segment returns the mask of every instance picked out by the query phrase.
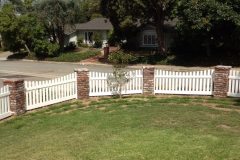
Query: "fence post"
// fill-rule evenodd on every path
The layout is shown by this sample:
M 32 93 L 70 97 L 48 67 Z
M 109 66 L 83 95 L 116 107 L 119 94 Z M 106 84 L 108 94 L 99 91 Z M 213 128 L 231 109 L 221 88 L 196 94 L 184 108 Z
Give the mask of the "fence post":
M 25 94 L 25 90 L 24 81 L 23 79 L 10 79 L 8 80 L 4 80 L 3 84 L 9 86 L 10 94 L 9 98 L 10 102 L 10 110 L 15 113 L 14 114 L 18 115 L 22 114 L 26 112 L 26 104 L 25 100 L 26 100 Z
M 229 84 L 229 77 L 230 71 L 232 67 L 230 66 L 216 66 L 215 69 L 213 81 L 214 85 L 213 93 L 214 97 L 218 97 L 222 98 L 227 97 L 228 90 Z
M 153 67 L 143 67 L 143 94 L 154 94 L 154 74 L 155 68 Z
M 89 70 L 85 68 L 81 69 L 75 69 L 75 71 L 77 74 L 77 95 L 78 99 L 88 99 L 89 97 Z

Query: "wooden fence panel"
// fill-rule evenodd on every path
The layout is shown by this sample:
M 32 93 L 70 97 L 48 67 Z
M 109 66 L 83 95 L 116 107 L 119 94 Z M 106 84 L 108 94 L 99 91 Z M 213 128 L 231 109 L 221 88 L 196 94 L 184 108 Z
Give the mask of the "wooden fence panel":
M 189 72 L 183 72 L 167 71 L 159 69 L 155 69 L 155 93 L 164 94 L 173 94 L 194 95 L 212 95 L 213 93 L 213 74 L 214 70 L 197 71 Z
M 12 115 L 12 112 L 10 110 L 10 104 L 9 97 L 10 95 L 9 86 L 5 86 L 1 88 L 0 89 L 0 120 L 8 117 Z
M 230 72 L 229 81 L 229 87 L 228 96 L 233 97 L 240 97 L 240 71 L 235 70 L 231 70 Z
M 26 96 L 26 110 L 30 110 L 45 106 L 61 102 L 77 98 L 77 84 L 76 86 L 77 80 L 76 73 L 73 73 L 62 77 L 50 80 L 42 81 L 27 81 L 25 82 Z
M 89 87 L 90 85 L 90 96 L 103 96 L 112 95 L 114 94 L 114 90 L 108 85 L 108 78 L 113 75 L 113 73 L 107 72 L 90 72 Z M 136 70 L 128 71 L 127 74 L 129 77 L 129 81 L 122 89 L 122 94 L 139 94 L 143 93 L 143 72 L 140 68 L 140 70 Z

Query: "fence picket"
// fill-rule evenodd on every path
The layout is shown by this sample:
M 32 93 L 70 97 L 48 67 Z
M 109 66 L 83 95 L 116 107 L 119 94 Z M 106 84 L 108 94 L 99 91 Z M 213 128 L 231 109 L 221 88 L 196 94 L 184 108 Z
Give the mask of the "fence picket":
M 9 86 L 2 86 L 4 87 L 0 88 L 0 120 L 8 117 L 12 115 L 12 112 L 10 110 L 10 102 L 9 97 L 10 95 Z
M 77 97 L 76 80 L 77 82 L 76 72 L 72 74 L 51 80 L 41 81 L 33 81 L 31 82 L 25 81 L 26 99 L 26 106 L 27 110 L 30 110 L 41 107 L 57 103 L 76 98 Z
M 228 96 L 235 97 L 240 97 L 240 71 L 236 70 L 232 70 L 230 71 L 229 80 L 229 85 Z
M 212 95 L 212 89 L 213 91 L 212 84 L 212 78 L 213 70 L 204 71 L 184 72 L 180 72 L 166 71 L 158 69 L 155 72 L 155 93 L 168 94 L 179 94 L 200 95 Z
M 113 73 L 101 72 L 90 72 L 90 76 L 89 83 L 90 87 L 89 92 L 90 90 L 90 96 L 101 96 L 112 95 L 113 93 L 113 88 L 110 88 L 107 81 L 109 76 L 113 75 Z M 129 82 L 123 87 L 122 92 L 124 94 L 139 94 L 143 92 L 143 74 L 142 70 L 131 70 L 133 71 L 128 71 L 128 74 L 130 78 Z

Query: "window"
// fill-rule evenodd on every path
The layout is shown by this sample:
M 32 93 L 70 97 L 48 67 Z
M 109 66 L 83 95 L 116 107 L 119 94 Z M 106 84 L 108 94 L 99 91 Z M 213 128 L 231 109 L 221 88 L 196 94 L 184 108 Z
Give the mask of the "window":
M 143 37 L 143 45 L 156 45 L 156 35 L 152 34 L 144 34 Z

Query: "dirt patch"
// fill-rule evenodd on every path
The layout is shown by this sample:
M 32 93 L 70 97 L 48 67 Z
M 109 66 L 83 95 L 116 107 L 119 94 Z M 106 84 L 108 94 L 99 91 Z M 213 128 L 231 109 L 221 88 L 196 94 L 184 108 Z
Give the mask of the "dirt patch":
M 107 109 L 105 108 L 107 107 L 97 107 L 97 109 L 102 111 Z
M 220 124 L 222 125 L 219 125 L 216 127 L 227 131 L 238 133 L 240 133 L 240 129 L 235 128 L 224 124 Z

